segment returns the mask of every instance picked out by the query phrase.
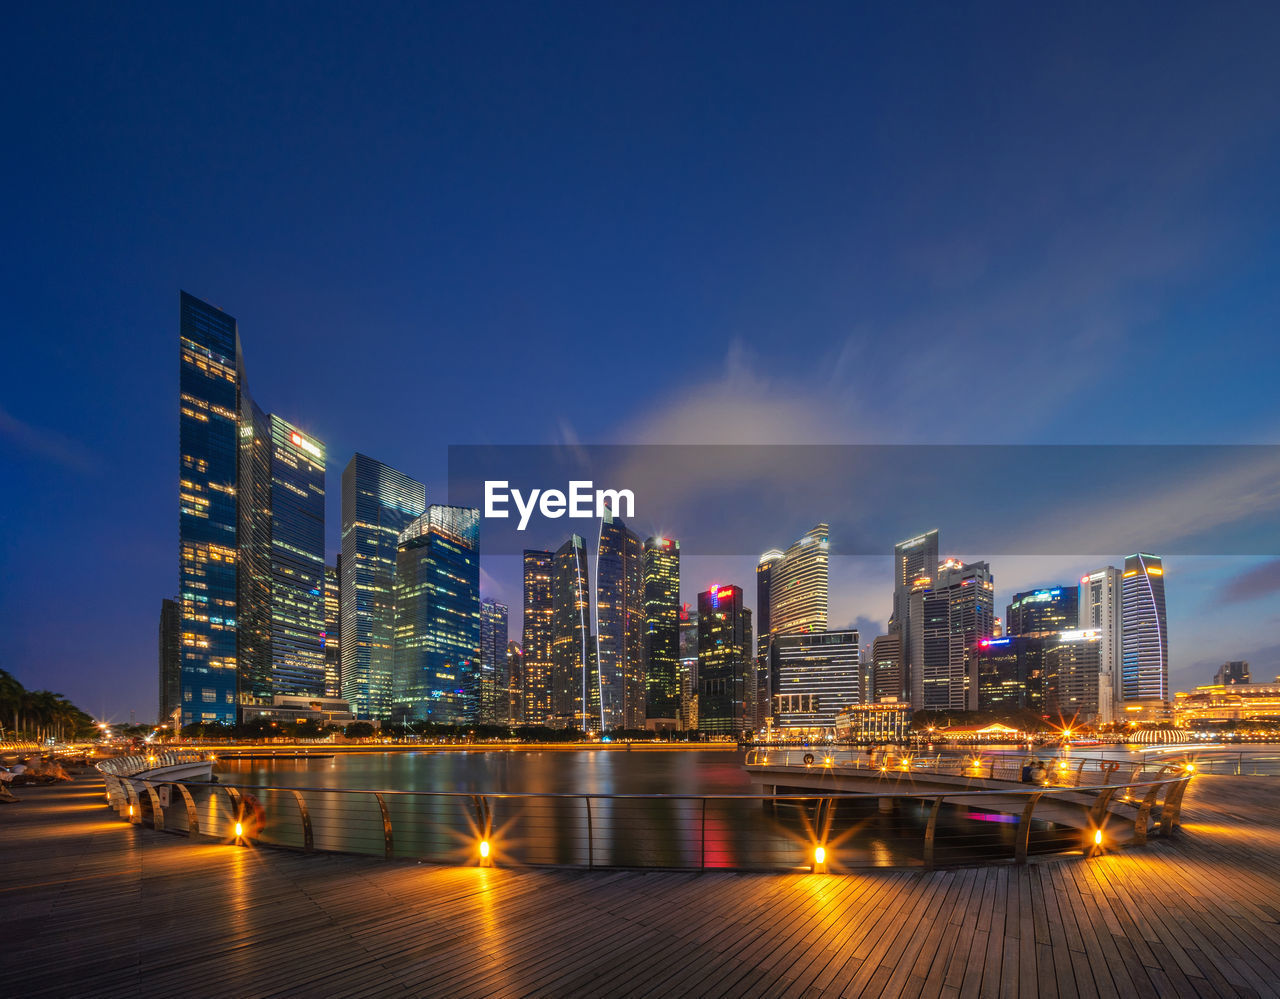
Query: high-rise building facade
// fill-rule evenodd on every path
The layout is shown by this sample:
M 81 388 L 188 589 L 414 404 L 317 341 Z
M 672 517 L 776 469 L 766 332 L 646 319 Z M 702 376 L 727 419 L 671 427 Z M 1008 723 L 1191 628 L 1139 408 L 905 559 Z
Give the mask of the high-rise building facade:
M 1126 557 L 1122 580 L 1122 694 L 1124 701 L 1169 700 L 1168 677 L 1168 644 L 1163 563 L 1159 556 L 1138 553 Z
M 861 702 L 859 632 L 851 629 L 775 636 L 774 644 L 779 657 L 779 681 L 774 708 L 780 730 L 799 730 L 815 735 L 834 734 L 836 715 L 842 710 Z
M 180 684 L 183 724 L 206 722 L 233 724 L 237 721 L 238 665 L 238 520 L 237 493 L 240 348 L 236 319 L 182 291 L 180 298 L 179 433 L 179 600 L 181 636 Z
M 509 721 L 510 686 L 508 668 L 508 606 L 489 598 L 481 601 L 480 612 L 479 697 L 479 723 L 489 725 L 506 725 Z
M 342 697 L 340 680 L 341 668 L 341 556 L 338 555 L 336 564 L 325 568 L 324 606 L 325 610 L 325 629 L 323 637 L 325 660 L 325 697 Z
M 1045 712 L 1053 719 L 1059 720 L 1067 726 L 1096 722 L 1098 718 L 1098 678 L 1101 660 L 1101 645 L 1099 631 L 1074 629 L 1045 640 L 1044 659 Z
M 1043 653 L 1046 639 L 1032 636 L 1001 636 L 981 639 L 975 652 L 978 692 L 978 709 L 985 711 L 1009 711 L 1026 709 L 1041 713 L 1044 705 L 1044 676 Z
M 1213 680 L 1214 684 L 1226 686 L 1251 683 L 1251 673 L 1248 661 L 1229 661 L 1220 666 L 1216 672 Z
M 768 585 L 770 635 L 776 635 L 823 631 L 827 629 L 829 594 L 829 529 L 827 524 L 818 524 L 787 549 L 770 567 Z
M 994 582 L 987 562 L 964 563 L 949 560 L 938 566 L 936 579 L 927 587 L 921 577 L 913 588 L 908 615 L 911 626 L 912 660 L 910 667 L 912 690 L 911 703 L 915 710 L 972 710 L 977 708 L 978 694 L 975 650 L 980 639 L 991 637 L 994 624 Z
M 455 725 L 474 724 L 477 716 L 478 661 L 480 650 L 479 541 L 479 510 L 461 507 L 433 505 L 402 532 L 399 539 L 394 591 L 395 595 L 393 717 L 407 722 L 426 721 Z
M 1080 581 L 1078 605 L 1078 622 L 1081 629 L 1092 630 L 1099 632 L 1099 664 L 1098 720 L 1101 724 L 1117 720 L 1118 702 L 1123 701 L 1120 681 L 1122 662 L 1122 599 L 1123 583 L 1121 570 L 1109 566 L 1084 575 Z
M 643 545 L 641 539 L 606 508 L 599 536 L 595 578 L 596 659 L 599 670 L 601 723 L 604 730 L 643 729 L 645 722 L 645 666 L 646 624 Z
M 902 697 L 902 635 L 897 632 L 891 632 L 885 635 L 878 636 L 872 641 L 871 658 L 871 673 L 873 689 L 867 694 L 866 701 L 879 700 L 890 697 Z
M 894 588 L 893 602 L 888 631 L 900 635 L 900 664 L 899 678 L 901 685 L 898 695 L 906 701 L 917 684 L 910 675 L 911 663 L 919 660 L 920 652 L 912 647 L 912 637 L 919 629 L 919 623 L 910 621 L 912 592 L 922 580 L 926 586 L 931 584 L 939 563 L 939 533 L 936 529 L 895 544 L 893 556 Z M 890 696 L 886 691 L 882 696 Z
M 755 669 L 750 611 L 743 606 L 743 591 L 739 586 L 730 585 L 714 587 L 698 595 L 698 729 L 705 733 L 739 735 L 750 729 L 752 705 L 748 701 L 750 673 Z
M 547 725 L 552 714 L 553 688 L 553 604 L 552 583 L 554 553 L 542 550 L 524 550 L 523 555 L 523 604 L 522 627 L 523 673 L 523 723 L 529 725 Z
M 687 604 L 682 604 L 679 611 L 679 638 L 680 690 L 681 694 L 680 715 L 681 727 L 688 732 L 698 729 L 698 612 Z
M 680 709 L 679 663 L 680 659 L 680 546 L 678 540 L 651 536 L 645 543 L 643 558 L 643 577 L 645 620 L 645 666 L 646 686 L 645 709 L 646 720 L 678 724 Z
M 525 675 L 523 650 L 517 642 L 509 640 L 506 651 L 506 669 L 508 698 L 507 703 L 507 722 L 511 727 L 525 725 L 524 677 Z
M 391 717 L 394 660 L 395 580 L 400 534 L 426 510 L 425 486 L 402 473 L 359 452 L 347 464 L 342 477 L 341 591 L 342 595 L 341 631 L 343 636 L 341 682 L 343 693 L 356 717 L 386 719 Z
M 601 710 L 599 678 L 596 669 L 595 643 L 591 628 L 591 587 L 586 545 L 583 538 L 574 534 L 555 552 L 552 568 L 552 688 L 550 726 L 566 728 L 575 727 L 587 731 L 601 731 L 604 726 Z
M 1073 586 L 1060 586 L 1016 593 L 1008 606 L 1003 630 L 1006 635 L 1046 636 L 1078 627 L 1078 609 L 1079 589 Z
M 181 615 L 179 601 L 165 598 L 162 602 L 158 633 L 159 683 L 158 715 L 157 720 L 159 724 L 170 723 L 172 713 L 181 705 Z

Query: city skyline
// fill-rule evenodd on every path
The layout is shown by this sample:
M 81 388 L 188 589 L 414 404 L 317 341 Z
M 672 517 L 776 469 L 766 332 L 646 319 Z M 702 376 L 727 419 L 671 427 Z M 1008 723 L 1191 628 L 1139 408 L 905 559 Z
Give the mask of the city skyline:
M 420 480 L 430 503 L 446 503 L 449 444 L 850 443 L 987 445 L 992 508 L 1013 508 L 1026 487 L 1055 479 L 1053 454 L 1002 465 L 1004 445 L 1274 445 L 1280 438 L 1274 282 L 1280 131 L 1271 47 L 1280 13 L 1260 6 L 1220 19 L 1204 8 L 1174 6 L 1155 22 L 1140 6 L 1110 8 L 1106 28 L 1037 11 L 946 11 L 923 33 L 901 11 L 683 12 L 680 32 L 614 9 L 584 19 L 507 9 L 497 36 L 488 17 L 408 12 L 392 39 L 376 24 L 295 23 L 282 12 L 83 11 L 69 33 L 27 8 L 16 12 L 12 92 L 42 95 L 5 106 L 13 144 L 11 242 L 23 251 L 1 277 L 14 345 L 0 416 L 5 538 L 0 551 L 0 608 L 16 625 L 0 634 L 0 667 L 114 720 L 153 712 L 157 599 L 175 596 L 173 299 L 182 287 L 238 319 L 257 401 L 327 448 L 325 564 L 341 547 L 340 468 L 358 451 Z M 1230 535 L 1241 505 L 1275 511 L 1274 485 L 1242 465 L 1156 479 L 1141 505 L 1095 481 L 1063 482 L 1077 509 L 1052 529 L 1086 525 L 1115 540 L 1089 558 L 1002 555 L 956 546 L 943 555 L 992 562 L 1000 608 L 1012 593 L 1065 584 L 1142 549 L 1165 556 L 1172 687 L 1189 687 L 1225 661 L 1247 660 L 1264 680 L 1280 672 L 1280 554 L 1261 542 L 1251 556 L 1181 556 L 1147 529 Z M 698 553 L 708 519 L 651 524 L 642 508 L 629 525 L 638 535 L 682 538 L 681 601 L 731 578 L 753 608 L 758 553 L 824 519 L 848 546 L 858 540 L 826 505 L 768 523 L 739 562 Z M 830 626 L 884 634 L 890 555 L 846 558 L 837 545 L 830 558 Z M 514 608 L 519 601 L 519 557 L 485 564 L 482 591 Z M 195 38 L 230 57 L 195 75 L 174 37 Z M 82 555 L 64 519 L 72 508 L 106 556 L 71 574 Z M 960 537 L 943 497 L 897 537 L 936 527 Z M 585 377 L 588 344 L 611 349 L 609 376 Z M 696 490 L 716 468 L 676 470 Z M 969 419 L 949 396 L 973 390 Z M 874 496 L 871 476 L 850 497 Z

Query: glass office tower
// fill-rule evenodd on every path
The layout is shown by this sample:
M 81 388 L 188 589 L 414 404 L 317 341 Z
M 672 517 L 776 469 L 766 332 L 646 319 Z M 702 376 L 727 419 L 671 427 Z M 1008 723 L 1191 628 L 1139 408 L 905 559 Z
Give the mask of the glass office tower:
M 776 636 L 774 643 L 780 664 L 775 706 L 779 729 L 806 733 L 814 737 L 834 735 L 837 712 L 861 702 L 859 631 L 854 629 Z
M 714 587 L 698 595 L 698 730 L 715 734 L 740 734 L 749 729 L 752 706 L 748 703 L 750 672 L 755 668 L 750 611 L 743 606 L 743 590 L 736 585 Z
M 1126 557 L 1122 583 L 1122 689 L 1124 701 L 1168 700 L 1168 645 L 1163 564 L 1160 556 L 1138 553 Z
M 343 636 L 341 686 L 355 716 L 363 718 L 390 719 L 392 703 L 393 637 L 395 622 L 395 577 L 400 534 L 426 510 L 425 487 L 397 470 L 357 452 L 346 466 L 342 478 L 341 592 L 342 596 L 341 632 Z
M 644 728 L 645 716 L 645 617 L 643 571 L 643 546 L 640 538 L 607 509 L 601 525 L 595 577 L 596 655 L 600 678 L 601 717 L 604 730 Z
M 482 600 L 480 613 L 479 701 L 478 715 L 480 724 L 505 725 L 509 722 L 509 700 L 510 682 L 508 666 L 508 606 L 491 599 Z
M 888 633 L 900 635 L 900 668 L 899 673 L 900 689 L 895 693 L 904 700 L 909 700 L 918 681 L 910 675 L 911 664 L 920 661 L 921 651 L 912 647 L 913 637 L 921 632 L 921 624 L 911 620 L 912 594 L 920 580 L 924 580 L 926 587 L 936 574 L 939 562 L 939 533 L 936 529 L 895 544 L 893 553 L 894 589 L 893 602 Z
M 661 720 L 670 724 L 678 724 L 680 704 L 679 668 L 680 546 L 678 540 L 652 537 L 645 542 L 643 558 L 643 573 L 646 650 L 645 678 L 646 686 L 645 711 L 647 719 Z
M 158 724 L 170 723 L 170 716 L 181 703 L 181 617 L 178 600 L 165 598 L 162 602 L 158 639 L 159 667 L 159 712 L 157 718 Z
M 340 673 L 341 669 L 341 590 L 340 586 L 341 558 L 339 554 L 336 565 L 326 567 L 324 603 L 325 611 L 325 631 L 323 638 L 325 661 L 325 697 L 341 697 Z
M 1060 586 L 1016 593 L 1007 607 L 1004 633 L 1011 636 L 1020 635 L 1046 637 L 1059 632 L 1078 628 L 1079 618 L 1078 610 L 1079 589 L 1075 586 Z
M 425 721 L 455 725 L 475 724 L 477 716 L 478 661 L 480 652 L 479 542 L 479 510 L 434 504 L 400 534 L 395 579 L 393 718 L 402 722 Z
M 183 291 L 180 296 L 179 530 L 180 544 L 178 597 L 180 608 L 181 648 L 180 683 L 183 724 L 207 722 L 236 723 L 238 678 L 237 627 L 238 623 L 237 504 L 239 345 L 236 320 Z
M 599 681 L 596 670 L 595 643 L 591 633 L 590 580 L 585 541 L 575 533 L 555 552 L 552 569 L 552 683 L 551 714 L 547 724 L 556 727 L 578 727 L 588 731 L 599 731 L 602 727 Z
M 546 725 L 552 715 L 553 685 L 552 679 L 553 613 L 552 580 L 554 553 L 542 550 L 524 550 L 523 555 L 523 603 L 522 626 L 523 674 L 523 722 L 529 725 Z

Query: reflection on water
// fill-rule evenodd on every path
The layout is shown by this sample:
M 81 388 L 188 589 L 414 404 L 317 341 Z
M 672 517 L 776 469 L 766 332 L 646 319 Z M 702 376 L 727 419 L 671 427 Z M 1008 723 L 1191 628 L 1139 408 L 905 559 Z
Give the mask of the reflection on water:
M 261 787 L 245 798 L 263 817 L 257 840 L 293 847 L 303 846 L 302 808 L 289 788 L 302 788 L 316 849 L 382 855 L 388 846 L 376 789 L 381 792 L 391 827 L 391 855 L 459 865 L 474 865 L 487 821 L 496 863 L 675 868 L 809 869 L 815 844 L 825 843 L 830 868 L 921 865 L 932 801 L 900 799 L 886 812 L 874 796 L 829 804 L 813 799 L 779 802 L 702 796 L 756 794 L 738 751 L 579 751 L 358 753 L 311 760 L 219 761 L 221 782 Z M 938 816 L 935 857 L 939 865 L 1011 858 L 1016 828 L 982 811 L 944 805 Z M 1036 821 L 1031 849 L 1070 849 L 1078 834 Z M 658 799 L 588 795 L 689 795 Z M 501 797 L 505 794 L 566 795 L 562 797 Z

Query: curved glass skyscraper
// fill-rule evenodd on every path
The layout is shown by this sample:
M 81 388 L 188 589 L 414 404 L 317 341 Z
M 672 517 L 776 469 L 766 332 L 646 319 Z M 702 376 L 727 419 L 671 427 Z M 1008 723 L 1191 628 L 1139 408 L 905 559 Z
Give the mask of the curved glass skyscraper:
M 1138 553 L 1126 557 L 1122 582 L 1122 693 L 1125 701 L 1157 699 L 1168 700 L 1168 644 L 1163 564 L 1160 556 Z

